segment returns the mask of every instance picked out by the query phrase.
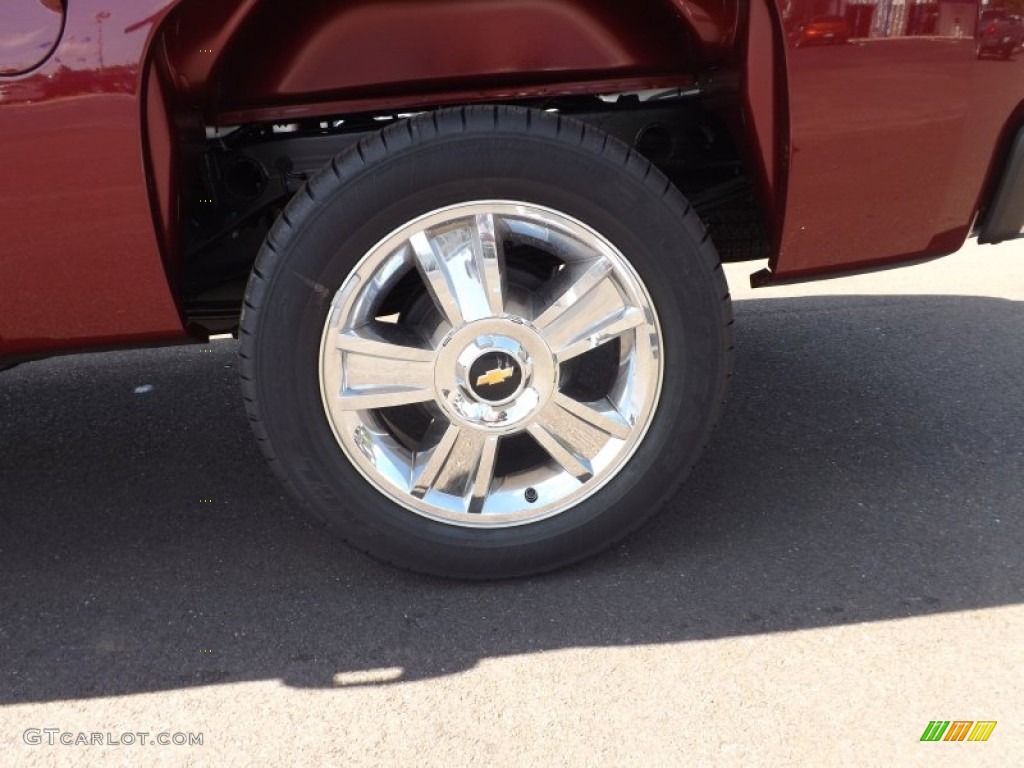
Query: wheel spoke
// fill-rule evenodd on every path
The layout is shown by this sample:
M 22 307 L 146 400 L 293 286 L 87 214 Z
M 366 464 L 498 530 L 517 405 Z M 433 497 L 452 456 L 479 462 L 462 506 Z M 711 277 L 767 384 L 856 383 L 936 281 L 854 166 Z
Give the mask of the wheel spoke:
M 593 473 L 591 458 L 599 453 L 609 438 L 627 439 L 631 432 L 631 426 L 608 402 L 587 404 L 581 403 L 561 393 L 556 393 L 551 402 L 539 415 L 537 421 L 527 429 L 550 456 L 568 472 L 584 483 Z
M 566 286 L 559 296 L 534 321 L 559 362 L 563 362 L 597 347 L 643 324 L 646 318 L 643 311 L 626 303 L 612 278 L 611 267 L 606 261 L 600 260 Z
M 469 512 L 476 514 L 481 513 L 492 483 L 499 441 L 498 436 L 486 436 L 480 443 L 479 459 L 473 478 L 469 506 Z
M 418 403 L 434 399 L 434 351 L 422 346 L 415 346 L 419 341 L 410 335 L 399 338 L 399 329 L 389 329 L 383 324 L 373 324 L 336 335 L 335 345 L 341 351 L 343 377 L 339 405 L 342 410 L 366 410 Z
M 578 451 L 577 447 L 566 441 L 564 435 L 559 433 L 552 425 L 545 424 L 542 419 L 528 426 L 528 431 L 538 443 L 563 469 L 582 483 L 590 479 L 593 475 L 593 468 L 590 461 Z
M 474 251 L 478 256 L 484 289 L 487 296 L 487 304 L 491 316 L 501 315 L 505 308 L 505 296 L 508 288 L 505 283 L 506 271 L 503 248 L 495 217 L 490 213 L 476 216 L 474 230 L 475 238 Z
M 414 458 L 411 494 L 422 499 L 437 483 L 448 461 L 454 446 L 459 437 L 461 429 L 458 425 L 448 424 L 440 440 L 435 447 L 422 456 L 418 453 Z
M 565 270 L 560 276 L 565 275 L 560 280 L 556 277 L 553 293 L 556 297 L 534 321 L 536 327 L 543 329 L 558 321 L 566 312 L 583 298 L 603 284 L 612 271 L 612 265 L 607 261 L 602 259 L 590 264 L 581 275 L 571 268 Z
M 420 272 L 434 301 L 452 326 L 457 327 L 472 321 L 501 314 L 504 309 L 505 294 L 503 253 L 494 215 L 482 214 L 459 221 L 457 226 L 429 234 L 425 232 L 416 233 L 409 240 Z
M 623 440 L 628 439 L 632 431 L 632 427 L 626 419 L 606 399 L 602 402 L 585 404 L 563 394 L 559 392 L 554 395 L 553 401 L 556 406 L 570 415 L 612 437 Z
M 433 490 L 465 499 L 466 511 L 477 513 L 481 511 L 492 482 L 499 437 L 453 424 L 439 426 L 435 425 L 434 433 L 443 428 L 443 435 L 432 450 L 417 455 L 413 468 L 412 494 L 420 499 Z
M 633 307 L 625 307 L 603 318 L 577 336 L 572 337 L 556 349 L 555 356 L 559 363 L 564 362 L 600 346 L 642 325 L 645 321 L 644 313 L 640 309 Z

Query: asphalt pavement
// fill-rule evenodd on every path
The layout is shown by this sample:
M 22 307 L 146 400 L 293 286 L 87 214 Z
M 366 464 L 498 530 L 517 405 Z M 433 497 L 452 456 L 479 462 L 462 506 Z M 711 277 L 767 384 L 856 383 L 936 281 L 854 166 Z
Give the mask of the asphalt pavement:
M 54 358 L 0 373 L 0 762 L 8 765 L 588 765 L 1010 765 L 1024 748 L 1024 244 L 969 248 L 946 260 L 873 275 L 753 291 L 744 282 L 759 265 L 729 266 L 737 319 L 737 370 L 726 415 L 706 456 L 664 514 L 622 545 L 586 564 L 541 578 L 491 584 L 452 583 L 391 570 L 350 550 L 308 519 L 267 470 L 250 434 L 237 385 L 234 342 Z M 920 736 L 933 719 L 998 721 L 988 743 L 921 743 Z M 123 741 L 124 734 L 148 733 L 146 744 L 61 745 L 61 733 Z M 160 734 L 202 734 L 203 745 L 150 744 Z

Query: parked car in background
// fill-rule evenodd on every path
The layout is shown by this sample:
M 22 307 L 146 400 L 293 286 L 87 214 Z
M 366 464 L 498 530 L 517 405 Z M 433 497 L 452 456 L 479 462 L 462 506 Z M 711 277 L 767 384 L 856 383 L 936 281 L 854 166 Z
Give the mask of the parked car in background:
M 976 53 L 979 58 L 987 56 L 997 56 L 1003 59 L 1009 59 L 1016 50 L 1024 44 L 1024 18 L 1018 15 L 1011 15 L 1006 10 L 998 9 L 990 9 L 982 12 L 980 18 Z
M 846 19 L 841 16 L 822 16 L 814 19 L 805 25 L 800 26 L 794 42 L 795 47 L 818 44 L 833 45 L 842 45 L 847 43 L 849 39 L 849 27 Z
M 985 243 L 1017 238 L 1024 227 L 1024 79 L 1021 68 L 978 62 L 972 36 L 915 37 L 895 23 L 886 42 L 858 10 L 871 44 L 809 48 L 807 41 L 843 43 L 849 33 L 840 17 L 823 17 L 815 0 L 430 0 L 309 0 L 300 6 L 280 0 L 4 0 L 0 50 L 0 368 L 50 355 L 238 336 L 244 405 L 263 453 L 294 497 L 358 549 L 400 567 L 453 577 L 496 578 L 536 573 L 572 563 L 611 546 L 665 505 L 698 460 L 721 413 L 733 364 L 733 319 L 721 261 L 768 260 L 751 278 L 757 286 L 893 265 L 956 252 L 972 233 Z M 1004 47 L 1013 23 L 990 18 Z

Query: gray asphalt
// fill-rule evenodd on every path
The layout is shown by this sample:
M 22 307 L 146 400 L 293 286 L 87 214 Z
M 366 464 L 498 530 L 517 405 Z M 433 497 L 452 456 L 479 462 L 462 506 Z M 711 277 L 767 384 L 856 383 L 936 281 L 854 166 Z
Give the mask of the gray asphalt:
M 160 723 L 207 733 L 203 749 L 160 753 L 168 763 L 449 764 L 515 764 L 548 754 L 564 764 L 786 764 L 868 752 L 834 751 L 827 722 L 845 719 L 854 732 L 873 722 L 873 738 L 911 751 L 891 764 L 915 764 L 918 737 L 929 719 L 983 718 L 1007 706 L 987 748 L 992 759 L 1021 737 L 1020 666 L 1021 603 L 1024 599 L 1024 281 L 1024 269 L 989 277 L 989 295 L 957 295 L 957 286 L 978 280 L 978 261 L 817 288 L 761 293 L 737 288 L 737 371 L 728 410 L 708 453 L 663 515 L 625 543 L 591 562 L 546 577 L 486 585 L 449 582 L 398 572 L 351 551 L 310 520 L 269 473 L 252 440 L 237 386 L 233 343 L 62 357 L 23 365 L 0 375 L 0 742 L 23 764 L 134 760 L 131 752 L 23 746 L 22 729 L 50 724 L 79 730 L 145 730 Z M 917 648 L 945 647 L 981 687 L 952 711 L 928 707 L 926 683 L 906 727 L 886 729 L 893 679 L 915 661 Z M 867 644 L 875 663 L 841 662 L 863 626 L 897 634 L 906 654 L 899 664 L 885 645 Z M 751 743 L 750 702 L 763 698 L 791 739 L 775 742 L 760 731 L 764 752 Z M 424 725 L 426 711 L 449 722 L 486 721 L 489 735 Z M 572 729 L 604 709 L 606 731 L 588 736 Z M 331 741 L 317 745 L 295 736 L 311 722 Z M 771 659 L 790 666 L 775 695 L 770 671 Z M 669 712 L 640 709 L 647 694 L 672 703 Z M 800 717 L 818 715 L 819 722 L 798 724 L 789 701 L 804 695 Z M 878 702 L 874 711 L 843 709 L 860 696 Z M 621 751 L 638 731 L 647 735 L 642 752 Z M 702 748 L 700 717 L 720 730 Z M 915 279 L 945 287 L 913 296 Z M 699 674 L 701 689 L 681 687 L 681 676 Z M 972 616 L 961 636 L 948 622 Z M 848 678 L 822 669 L 846 663 Z M 554 721 L 521 718 L 546 709 Z M 776 646 L 736 646 L 737 638 Z M 877 697 L 864 692 L 878 674 Z M 406 717 L 401 730 L 383 720 Z

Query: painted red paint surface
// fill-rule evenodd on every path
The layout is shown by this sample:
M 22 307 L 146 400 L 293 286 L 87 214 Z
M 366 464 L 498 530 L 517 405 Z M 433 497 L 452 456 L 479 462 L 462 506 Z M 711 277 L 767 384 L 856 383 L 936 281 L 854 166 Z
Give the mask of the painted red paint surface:
M 152 22 L 126 31 L 167 4 L 158 0 L 77 0 L 69 4 L 66 28 L 56 51 L 41 68 L 26 76 L 0 80 L 0 229 L 4 233 L 0 254 L 0 357 L 101 345 L 156 341 L 184 336 L 181 320 L 169 288 L 153 221 L 145 169 L 141 121 L 140 72 Z
M 191 99 L 203 106 L 211 122 L 230 122 L 245 113 L 307 103 L 316 95 L 336 101 L 383 98 L 414 105 L 457 91 L 527 90 L 589 81 L 690 75 L 699 52 L 691 43 L 690 27 L 669 0 L 625 4 L 600 0 L 359 0 L 307 0 L 298 14 L 286 3 L 255 3 L 243 20 L 229 11 L 240 6 L 219 0 L 212 7 L 184 6 L 167 45 L 172 69 Z M 724 32 L 709 34 L 717 20 L 703 12 L 698 20 L 709 37 L 706 47 L 723 44 Z M 218 25 L 234 25 L 236 33 L 226 37 L 210 18 L 211 11 Z
M 1024 100 L 1024 55 L 1007 62 L 975 57 L 976 2 L 935 4 L 935 16 L 928 18 L 910 14 L 881 16 L 882 3 L 868 6 L 815 0 L 796 0 L 777 4 L 786 32 L 789 107 L 788 184 L 780 251 L 772 263 L 778 275 L 815 274 L 859 265 L 946 254 L 959 249 L 968 236 L 1002 131 L 1016 106 Z M 849 42 L 800 46 L 802 28 L 827 11 L 839 8 L 849 24 Z
M 174 294 L 176 182 L 175 116 L 187 111 L 213 122 L 612 90 L 691 82 L 731 64 L 743 71 L 750 159 L 761 171 L 761 191 L 779 246 L 772 265 L 779 275 L 800 275 L 950 252 L 965 239 L 997 162 L 996 147 L 1013 110 L 1024 100 L 1024 55 L 1008 62 L 974 57 L 976 2 L 936 3 L 932 16 L 885 17 L 844 0 L 759 0 L 749 28 L 740 23 L 735 0 L 652 0 L 643 4 L 599 0 L 310 0 L 301 14 L 291 4 L 237 0 L 73 0 L 62 32 L 55 26 L 57 0 L 4 0 L 29 11 L 0 21 L 0 108 L 0 357 L 184 338 Z M 45 28 L 31 57 L 4 35 L 36 30 L 28 15 L 38 12 Z M 159 54 L 164 87 L 147 78 L 150 56 Z M 824 39 L 845 25 L 849 42 Z M 53 52 L 45 51 L 46 40 L 60 38 Z

